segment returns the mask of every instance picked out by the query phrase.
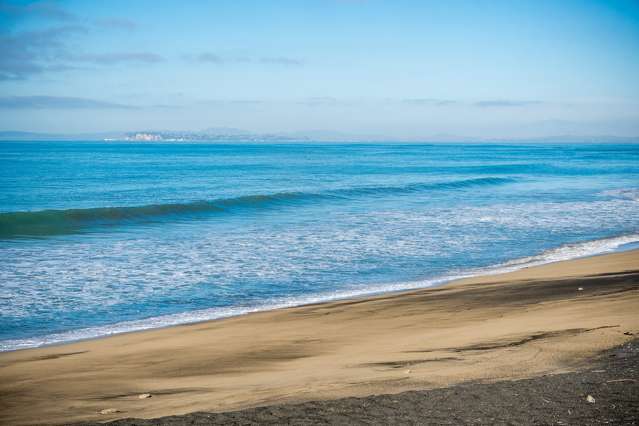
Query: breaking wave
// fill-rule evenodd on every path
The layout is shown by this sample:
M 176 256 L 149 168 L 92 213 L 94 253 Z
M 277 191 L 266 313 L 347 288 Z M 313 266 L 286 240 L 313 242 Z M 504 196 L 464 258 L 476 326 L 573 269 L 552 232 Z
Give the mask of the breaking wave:
M 186 220 L 217 214 L 265 209 L 281 206 L 287 206 L 318 201 L 373 196 L 412 194 L 427 191 L 459 190 L 471 187 L 498 185 L 515 182 L 515 179 L 495 177 L 480 178 L 429 183 L 415 183 L 402 186 L 377 186 L 344 188 L 314 193 L 306 192 L 284 192 L 184 203 L 156 204 L 140 206 L 106 207 L 79 209 L 28 211 L 0 213 L 0 239 L 6 239 L 26 237 L 42 237 L 83 232 L 91 228 L 117 226 L 129 223 L 146 223 L 165 220 Z

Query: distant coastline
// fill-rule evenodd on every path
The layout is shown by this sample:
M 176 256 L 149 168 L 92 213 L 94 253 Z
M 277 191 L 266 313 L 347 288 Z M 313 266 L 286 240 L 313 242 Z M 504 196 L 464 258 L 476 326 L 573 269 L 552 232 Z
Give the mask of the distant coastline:
M 429 143 L 563 143 L 639 143 L 639 136 L 595 135 L 561 135 L 541 137 L 496 138 L 482 138 L 470 136 L 454 135 L 427 135 L 421 138 L 412 138 L 408 139 L 379 135 L 362 135 L 328 131 L 308 131 L 273 133 L 262 133 L 230 128 L 212 128 L 199 131 L 143 130 L 120 132 L 76 133 L 46 133 L 22 131 L 0 131 L 0 142 L 43 142 L 47 141 L 56 142 L 173 142 L 211 142 L 252 143 L 256 142 L 275 143 L 402 143 L 410 144 Z

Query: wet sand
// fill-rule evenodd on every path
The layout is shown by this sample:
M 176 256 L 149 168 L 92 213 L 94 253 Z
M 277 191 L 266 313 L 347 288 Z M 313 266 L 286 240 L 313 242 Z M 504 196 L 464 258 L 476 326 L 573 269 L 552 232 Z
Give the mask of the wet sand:
M 436 288 L 252 314 L 228 319 L 122 335 L 52 347 L 0 354 L 0 423 L 7 424 L 67 423 L 77 421 L 103 421 L 130 417 L 149 418 L 203 411 L 228 411 L 268 405 L 314 401 L 448 387 L 460 383 L 516 380 L 581 370 L 592 364 L 593 357 L 629 340 L 639 332 L 639 250 L 534 267 L 512 273 L 468 279 Z M 151 398 L 139 399 L 142 393 L 151 393 Z

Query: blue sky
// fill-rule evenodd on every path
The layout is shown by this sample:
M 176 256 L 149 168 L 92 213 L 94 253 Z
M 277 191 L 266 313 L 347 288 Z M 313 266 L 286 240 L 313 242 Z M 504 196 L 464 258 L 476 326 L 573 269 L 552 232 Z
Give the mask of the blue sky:
M 313 130 L 414 139 L 445 134 L 485 137 L 538 137 L 558 134 L 639 136 L 639 1 L 380 1 L 368 0 L 264 1 L 50 1 L 0 1 L 0 129 L 55 132 L 127 131 L 142 129 L 198 130 L 210 127 L 233 127 L 259 132 L 302 132 Z

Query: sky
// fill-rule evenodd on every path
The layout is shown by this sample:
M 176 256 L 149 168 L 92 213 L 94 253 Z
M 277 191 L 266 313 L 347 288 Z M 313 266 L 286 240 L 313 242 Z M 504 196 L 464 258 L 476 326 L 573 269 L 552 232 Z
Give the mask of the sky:
M 335 133 L 401 139 L 458 136 L 493 138 L 546 137 L 560 135 L 591 136 L 639 136 L 639 1 L 538 0 L 484 1 L 320 0 L 230 1 L 115 0 L 23 1 L 0 0 L 0 130 L 68 133 L 147 130 L 198 130 L 223 126 L 261 133 Z

